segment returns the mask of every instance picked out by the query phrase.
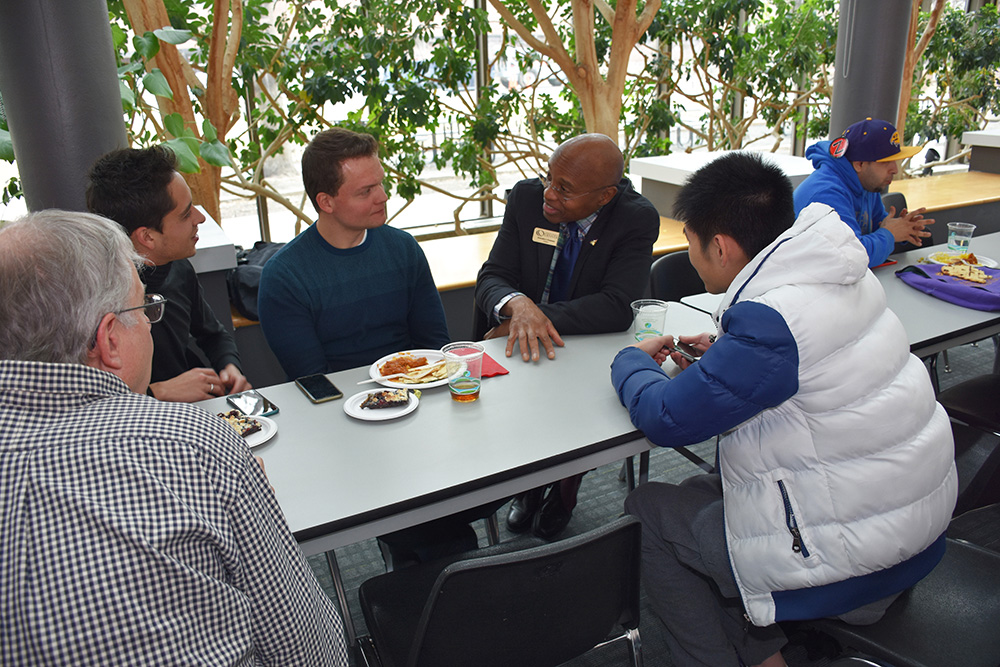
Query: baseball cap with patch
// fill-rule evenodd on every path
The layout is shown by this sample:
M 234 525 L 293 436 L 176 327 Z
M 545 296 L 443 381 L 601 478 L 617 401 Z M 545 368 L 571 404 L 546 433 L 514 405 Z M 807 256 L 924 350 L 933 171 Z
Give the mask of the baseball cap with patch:
M 921 151 L 921 147 L 900 147 L 900 134 L 890 122 L 869 117 L 850 126 L 845 130 L 841 137 L 830 143 L 830 154 L 836 158 L 843 157 L 852 162 L 861 161 L 888 162 L 908 158 Z

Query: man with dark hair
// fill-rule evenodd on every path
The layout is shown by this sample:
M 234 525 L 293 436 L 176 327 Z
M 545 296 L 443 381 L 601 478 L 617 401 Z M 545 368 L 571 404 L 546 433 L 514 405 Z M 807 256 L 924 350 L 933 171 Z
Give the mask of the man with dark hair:
M 815 203 L 794 218 L 791 186 L 780 169 L 753 154 L 733 152 L 698 170 L 678 194 L 674 216 L 685 222 L 691 261 L 710 292 L 726 294 L 715 316 L 718 332 L 679 338 L 700 358 L 691 364 L 674 351 L 669 355 L 683 370 L 672 380 L 660 367 L 675 344 L 671 336 L 648 339 L 621 351 L 612 364 L 612 383 L 635 425 L 655 444 L 667 447 L 685 446 L 720 435 L 717 473 L 694 476 L 679 485 L 647 483 L 628 496 L 625 509 L 643 523 L 643 577 L 655 611 L 665 623 L 674 665 L 786 665 L 779 650 L 786 642 L 776 621 L 838 616 L 849 622 L 875 622 L 900 592 L 926 575 L 944 555 L 944 533 L 956 500 L 957 484 L 949 419 L 936 400 L 923 364 L 909 353 L 905 330 L 887 306 L 880 283 L 867 268 L 868 255 L 831 207 Z
M 13 665 L 268 664 L 347 667 L 340 615 L 318 584 L 290 532 L 264 474 L 244 441 L 224 421 L 194 406 L 156 401 L 145 395 L 154 349 L 149 327 L 174 305 L 144 291 L 136 270 L 143 262 L 120 227 L 106 218 L 89 214 L 51 210 L 32 214 L 0 228 L 0 294 L 0 354 L 0 591 L 0 663 Z
M 550 155 L 547 175 L 517 183 L 510 193 L 498 237 L 477 278 L 475 338 L 507 336 L 506 356 L 510 357 L 517 343 L 524 361 L 538 361 L 541 346 L 549 359 L 555 359 L 555 347 L 564 345 L 561 335 L 602 333 L 625 330 L 632 322 L 631 302 L 642 297 L 648 285 L 652 248 L 659 231 L 659 216 L 654 207 L 623 176 L 623 155 L 613 140 L 602 134 L 584 134 L 565 141 Z M 530 530 L 548 540 L 558 535 L 569 524 L 583 474 L 549 485 L 516 496 L 508 512 L 507 525 L 514 533 Z
M 302 158 L 303 183 L 318 213 L 317 222 L 298 235 L 265 264 L 260 281 L 259 306 L 261 325 L 268 343 L 290 379 L 312 373 L 327 373 L 373 363 L 384 355 L 414 348 L 439 348 L 450 341 L 444 311 L 424 254 L 410 233 L 385 225 L 387 196 L 383 187 L 385 175 L 378 157 L 378 145 L 374 137 L 335 127 L 318 134 L 307 147 Z
M 193 204 L 190 189 L 176 168 L 176 157 L 168 148 L 157 146 L 151 148 L 116 150 L 100 158 L 90 170 L 87 191 L 87 209 L 113 220 L 123 227 L 138 252 L 145 256 L 148 265 L 141 275 L 148 291 L 162 294 L 171 304 L 163 321 L 153 327 L 154 353 L 150 394 L 164 401 L 193 402 L 248 389 L 250 385 L 240 370 L 240 360 L 234 338 L 219 321 L 206 301 L 195 271 L 188 258 L 195 255 L 198 227 L 206 218 Z M 191 345 L 192 339 L 212 367 L 207 369 Z
M 796 216 L 810 203 L 820 202 L 831 206 L 858 237 L 868 253 L 871 268 L 884 263 L 893 251 L 896 243 L 907 241 L 916 246 L 922 245 L 922 239 L 932 236 L 924 227 L 936 221 L 924 218 L 925 207 L 914 211 L 901 210 L 897 216 L 893 206 L 887 214 L 880 195 L 890 185 L 898 169 L 898 162 L 919 152 L 919 147 L 902 147 L 899 134 L 895 127 L 886 121 L 868 118 L 851 125 L 837 140 L 817 142 L 806 151 L 816 170 L 797 187 L 794 194 Z

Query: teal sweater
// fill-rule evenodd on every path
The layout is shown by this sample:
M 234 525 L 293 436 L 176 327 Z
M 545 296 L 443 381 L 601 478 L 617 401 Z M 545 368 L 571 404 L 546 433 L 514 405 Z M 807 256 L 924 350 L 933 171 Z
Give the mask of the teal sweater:
M 314 224 L 290 242 L 265 264 L 260 280 L 259 307 L 261 325 L 268 344 L 290 379 L 313 373 L 326 373 L 370 364 L 387 354 L 415 348 L 439 348 L 450 341 L 444 310 L 423 252 L 409 233 L 387 226 L 369 230 L 362 245 L 348 249 L 338 249 L 325 242 Z

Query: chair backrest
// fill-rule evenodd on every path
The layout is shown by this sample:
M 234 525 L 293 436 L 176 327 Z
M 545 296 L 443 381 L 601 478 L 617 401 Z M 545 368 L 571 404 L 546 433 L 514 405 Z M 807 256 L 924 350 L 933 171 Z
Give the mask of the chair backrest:
M 941 391 L 938 396 L 938 401 L 946 410 L 950 417 L 980 429 L 1000 434 L 1000 403 L 997 399 L 1000 394 L 1000 374 L 989 373 L 977 376 Z
M 881 195 L 883 205 L 888 213 L 891 207 L 895 207 L 895 212 L 897 216 L 905 208 L 907 208 L 905 196 L 903 193 L 897 192 L 889 192 Z
M 705 292 L 705 285 L 690 262 L 687 249 L 666 254 L 655 260 L 651 266 L 650 273 L 650 294 L 652 298 L 668 301 L 679 301 L 682 297 Z
M 639 620 L 639 593 L 640 525 L 635 518 L 626 516 L 593 531 L 557 542 L 520 551 L 457 562 L 447 567 L 438 577 L 422 615 L 407 664 L 414 666 L 473 665 L 480 667 L 524 667 L 557 665 L 584 653 L 605 640 L 619 625 L 627 629 L 637 628 Z
M 905 197 L 903 193 L 895 192 L 881 194 L 883 205 L 888 214 L 891 207 L 895 207 L 895 215 L 898 216 L 907 206 Z M 915 246 L 907 242 L 903 241 L 894 244 L 893 254 L 913 249 Z
M 1000 437 L 995 433 L 986 431 L 952 420 L 951 424 L 954 438 L 956 467 L 958 471 L 959 490 L 954 515 L 958 516 L 973 509 L 1000 502 Z

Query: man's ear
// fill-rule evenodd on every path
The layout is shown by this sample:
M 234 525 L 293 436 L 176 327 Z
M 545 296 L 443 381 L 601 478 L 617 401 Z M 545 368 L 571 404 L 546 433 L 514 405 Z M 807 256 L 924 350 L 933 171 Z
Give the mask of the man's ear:
M 316 197 L 316 201 L 317 205 L 322 212 L 328 213 L 332 213 L 334 209 L 333 201 L 334 197 L 324 192 L 319 192 Z
M 854 169 L 856 173 L 860 174 L 863 168 L 864 162 L 862 161 L 854 161 L 850 163 Z
M 143 254 L 147 254 L 155 248 L 156 239 L 154 235 L 155 230 L 148 227 L 139 227 L 130 234 L 130 238 L 137 249 Z
M 123 326 L 121 322 L 114 313 L 106 313 L 102 318 L 98 326 L 94 345 L 88 352 L 86 365 L 118 375 L 119 371 L 125 366 L 121 354 L 121 330 Z
M 738 265 L 737 272 L 750 261 L 744 251 L 734 238 L 726 234 L 717 234 L 712 240 L 712 247 L 717 254 L 720 266 L 724 268 L 732 268 Z
M 598 208 L 602 207 L 612 200 L 617 193 L 617 186 L 610 186 L 604 190 L 599 200 L 599 204 Z

